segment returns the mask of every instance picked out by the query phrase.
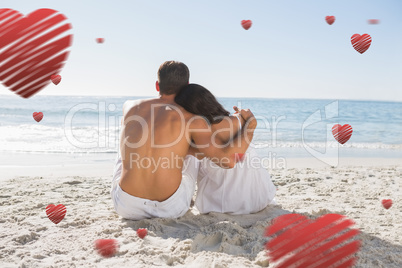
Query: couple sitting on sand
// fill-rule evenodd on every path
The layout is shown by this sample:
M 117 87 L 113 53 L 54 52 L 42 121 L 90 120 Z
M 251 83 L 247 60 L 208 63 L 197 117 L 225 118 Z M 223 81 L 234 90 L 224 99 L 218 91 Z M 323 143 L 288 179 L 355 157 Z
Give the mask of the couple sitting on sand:
M 163 218 L 174 218 L 181 217 L 189 210 L 196 184 L 198 188 L 195 204 L 200 213 L 215 212 L 237 214 L 247 214 L 260 211 L 273 201 L 276 189 L 270 179 L 268 171 L 261 166 L 251 166 L 247 158 L 252 159 L 258 157 L 250 145 L 257 122 L 251 110 L 234 107 L 235 115 L 230 115 L 207 89 L 199 85 L 189 83 L 189 71 L 186 65 L 180 62 L 168 61 L 159 66 L 156 89 L 160 94 L 159 98 L 143 100 L 128 101 L 124 104 L 120 148 L 114 171 L 111 193 L 116 212 L 124 218 L 135 220 L 158 217 Z

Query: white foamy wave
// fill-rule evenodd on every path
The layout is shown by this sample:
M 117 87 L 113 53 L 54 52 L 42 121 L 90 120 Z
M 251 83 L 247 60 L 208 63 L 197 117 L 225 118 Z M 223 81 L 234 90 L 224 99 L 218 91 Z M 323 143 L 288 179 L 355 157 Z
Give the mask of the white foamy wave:
M 109 127 L 99 128 L 96 126 L 88 126 L 67 128 L 61 127 L 48 126 L 39 124 L 25 124 L 17 126 L 0 126 L 0 151 L 13 152 L 44 153 L 111 153 L 115 153 L 118 151 L 119 137 L 119 128 L 107 128 Z M 402 150 L 402 144 L 364 143 L 348 142 L 342 145 L 335 141 L 323 142 L 309 142 L 304 144 L 297 141 L 276 141 L 275 143 L 267 138 L 267 140 L 257 140 L 252 143 L 254 147 L 258 149 L 271 148 L 304 148 L 308 147 L 313 148 L 333 148 L 374 149 Z
M 0 126 L 0 151 L 13 152 L 48 153 L 113 153 L 117 152 L 118 140 L 118 129 L 102 129 L 100 130 L 96 127 L 74 127 L 70 129 L 39 125 L 32 125 L 31 124 L 16 126 Z

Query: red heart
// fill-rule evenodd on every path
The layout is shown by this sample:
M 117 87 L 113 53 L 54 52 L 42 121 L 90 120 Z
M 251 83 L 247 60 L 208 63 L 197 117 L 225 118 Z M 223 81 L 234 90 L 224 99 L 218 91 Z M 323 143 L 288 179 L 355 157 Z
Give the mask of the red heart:
M 235 153 L 234 157 L 235 155 L 235 162 L 242 162 L 244 159 L 245 154 L 243 153 Z
M 104 42 L 104 38 L 96 38 L 97 43 L 103 43 Z
M 103 256 L 104 257 L 111 257 L 115 254 L 117 250 L 118 244 L 117 240 L 113 239 L 99 239 L 95 241 L 95 247 L 99 254 Z
M 40 122 L 43 118 L 43 113 L 41 112 L 34 112 L 33 115 L 34 120 L 38 122 Z
M 62 14 L 55 10 L 49 9 L 40 9 L 36 10 L 24 17 L 20 12 L 10 9 L 0 9 L 0 74 L 0 79 L 4 85 L 17 94 L 24 98 L 28 98 L 37 93 L 50 83 L 49 76 L 59 74 L 70 52 L 66 49 L 71 45 L 72 39 L 72 35 L 66 35 L 66 33 L 72 26 L 64 21 L 68 19 Z
M 328 24 L 331 25 L 333 24 L 335 20 L 335 16 L 326 16 L 325 19 Z
M 147 234 L 147 229 L 138 229 L 137 232 L 138 238 L 139 236 L 142 240 Z
M 379 19 L 369 19 L 368 22 L 370 24 L 378 24 L 379 23 Z
M 382 199 L 382 204 L 385 209 L 389 209 L 392 205 L 393 203 L 391 199 L 384 199 L 383 201 Z
M 372 40 L 370 35 L 368 34 L 358 35 L 360 34 L 353 34 L 351 38 L 351 42 L 355 50 L 362 54 L 363 53 L 368 50 L 369 46 L 370 48 L 371 42 Z
M 248 30 L 252 25 L 252 21 L 250 20 L 242 20 L 241 23 L 242 27 L 246 30 Z
M 267 228 L 265 235 L 268 236 L 276 235 L 265 244 L 271 262 L 275 262 L 277 268 L 282 267 L 350 267 L 356 262 L 357 258 L 353 255 L 359 250 L 360 244 L 359 240 L 350 241 L 346 244 L 347 240 L 351 239 L 360 232 L 355 229 L 349 229 L 355 222 L 339 214 L 327 214 L 313 221 L 311 221 L 302 215 L 296 214 L 287 214 L 275 218 L 272 225 Z
M 350 138 L 352 134 L 353 130 L 351 126 L 349 124 L 341 125 L 337 124 L 332 127 L 332 133 L 334 137 L 339 143 L 343 144 L 347 142 Z
M 53 204 L 49 204 L 46 208 L 46 213 L 48 217 L 53 223 L 57 224 L 62 220 L 63 220 L 66 214 L 66 208 L 64 205 L 60 204 L 56 206 Z
M 51 81 L 56 85 L 58 85 L 59 84 L 61 80 L 61 76 L 59 75 L 52 75 L 51 77 Z

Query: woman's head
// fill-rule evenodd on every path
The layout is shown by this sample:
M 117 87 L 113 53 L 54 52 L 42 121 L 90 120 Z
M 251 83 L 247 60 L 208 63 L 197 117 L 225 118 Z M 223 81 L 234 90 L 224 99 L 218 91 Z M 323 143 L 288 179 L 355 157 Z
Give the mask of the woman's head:
M 175 97 L 175 102 L 181 106 L 186 110 L 191 113 L 202 116 L 206 118 L 210 124 L 218 123 L 222 120 L 224 116 L 229 116 L 230 114 L 227 110 L 226 111 L 220 103 L 219 103 L 211 92 L 205 88 L 197 84 L 188 84 L 187 86 L 183 87 L 180 91 Z

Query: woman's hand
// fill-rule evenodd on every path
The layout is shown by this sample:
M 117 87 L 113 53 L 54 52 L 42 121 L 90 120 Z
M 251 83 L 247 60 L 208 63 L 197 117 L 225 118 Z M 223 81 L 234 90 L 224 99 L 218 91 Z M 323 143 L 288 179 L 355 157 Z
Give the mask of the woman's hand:
M 239 109 L 237 106 L 233 106 L 233 108 L 235 111 L 234 115 L 235 114 L 238 114 L 240 110 Z
M 255 129 L 257 125 L 257 121 L 254 116 L 252 112 L 248 109 L 241 109 L 241 110 L 236 106 L 233 107 L 237 114 L 238 112 L 241 116 L 246 122 L 246 124 L 247 128 L 251 129 Z

